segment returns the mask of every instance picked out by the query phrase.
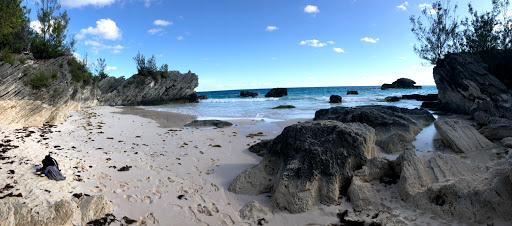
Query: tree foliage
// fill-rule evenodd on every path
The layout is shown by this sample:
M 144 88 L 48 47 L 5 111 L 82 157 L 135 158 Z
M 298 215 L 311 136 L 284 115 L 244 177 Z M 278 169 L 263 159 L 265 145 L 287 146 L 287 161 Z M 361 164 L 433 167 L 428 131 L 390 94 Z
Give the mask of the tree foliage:
M 147 77 L 151 77 L 155 80 L 157 81 L 163 78 L 166 78 L 170 76 L 169 67 L 167 64 L 164 64 L 159 67 L 158 67 L 155 56 L 154 55 L 150 57 L 150 58 L 146 60 L 145 56 L 139 52 L 134 58 L 133 58 L 136 64 L 138 73 L 136 74 L 141 75 Z
M 95 66 L 96 75 L 101 79 L 108 77 L 108 74 L 106 72 L 106 66 L 107 68 L 106 60 L 103 58 L 98 58 L 96 63 Z
M 450 52 L 456 52 L 460 51 L 460 42 L 461 36 L 458 30 L 460 24 L 455 16 L 457 6 L 451 7 L 450 0 L 446 0 L 446 4 L 444 6 L 441 1 L 437 1 L 432 4 L 431 8 L 427 7 L 423 8 L 420 16 L 411 16 L 410 19 L 412 26 L 412 31 L 415 35 L 419 43 L 413 47 L 415 51 L 421 58 L 434 64 L 446 54 Z
M 6 49 L 7 51 L 14 52 L 20 52 L 27 47 L 29 36 L 30 29 L 29 26 L 29 21 L 27 17 L 29 9 L 21 5 L 22 0 L 2 0 L 0 3 L 0 50 Z

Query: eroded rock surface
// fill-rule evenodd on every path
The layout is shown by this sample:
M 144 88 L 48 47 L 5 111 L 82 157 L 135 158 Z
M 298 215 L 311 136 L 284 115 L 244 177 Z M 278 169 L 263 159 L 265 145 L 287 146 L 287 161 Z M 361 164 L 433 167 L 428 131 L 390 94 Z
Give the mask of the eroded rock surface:
M 338 204 L 340 193 L 348 188 L 353 172 L 363 166 L 367 160 L 375 155 L 375 140 L 374 129 L 366 125 L 358 123 L 343 123 L 335 121 L 316 121 L 296 124 L 285 128 L 282 133 L 271 142 L 268 152 L 260 163 L 239 175 L 230 185 L 229 190 L 236 193 L 255 195 L 272 191 L 272 200 L 276 207 L 295 213 L 303 212 L 308 210 L 319 203 L 328 204 Z
M 334 120 L 347 123 L 354 122 L 364 123 L 375 129 L 377 138 L 377 145 L 381 147 L 386 153 L 398 153 L 408 148 L 412 148 L 412 143 L 417 135 L 423 128 L 432 123 L 435 119 L 431 113 L 422 109 L 408 109 L 391 106 L 363 106 L 354 108 L 342 107 L 335 107 L 328 109 L 323 109 L 316 112 L 314 120 Z

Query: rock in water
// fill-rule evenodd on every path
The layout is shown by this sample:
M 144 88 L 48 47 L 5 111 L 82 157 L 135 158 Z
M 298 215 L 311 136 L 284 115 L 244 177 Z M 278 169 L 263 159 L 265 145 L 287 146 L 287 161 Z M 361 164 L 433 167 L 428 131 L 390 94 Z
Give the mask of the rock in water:
M 250 91 L 241 91 L 240 93 L 240 97 L 257 97 L 258 95 L 258 93 Z
M 280 97 L 287 96 L 288 94 L 288 89 L 286 88 L 273 88 L 264 96 L 267 97 Z
M 349 90 L 348 92 L 347 90 L 347 95 L 359 95 L 358 91 L 353 90 Z
M 185 125 L 185 127 L 213 127 L 222 128 L 229 127 L 233 125 L 232 123 L 226 121 L 216 120 L 195 120 Z
M 383 84 L 381 87 L 382 90 L 391 89 L 420 89 L 423 87 L 419 86 L 415 86 L 416 82 L 410 79 L 406 78 L 401 78 L 390 84 Z
M 386 97 L 384 100 L 387 102 L 399 102 L 401 99 L 401 97 L 397 96 L 388 96 L 390 97 Z
M 392 106 L 362 106 L 353 108 L 343 107 L 335 107 L 328 109 L 323 109 L 316 112 L 314 120 L 334 120 L 347 123 L 354 122 L 364 123 L 374 128 L 376 132 L 377 140 L 377 145 L 381 147 L 386 153 L 398 153 L 408 148 L 412 148 L 412 143 L 415 139 L 416 135 L 425 127 L 436 120 L 431 113 L 426 110 L 420 109 L 412 109 L 400 108 Z
M 512 94 L 510 90 L 512 86 L 510 76 L 510 71 L 506 72 L 505 68 L 512 66 L 512 54 L 508 53 L 496 53 L 490 56 L 497 59 L 485 60 L 476 56 L 468 54 L 449 54 L 443 59 L 438 62 L 433 71 L 435 80 L 439 94 L 439 98 L 442 110 L 455 113 L 464 114 L 471 114 L 481 111 L 486 113 L 493 117 L 499 117 L 512 119 Z
M 281 134 L 273 140 L 269 146 L 268 153 L 259 164 L 243 172 L 230 185 L 229 190 L 236 193 L 256 195 L 267 192 L 273 192 L 272 199 L 277 207 L 293 213 L 305 212 L 319 203 L 328 204 L 335 204 L 339 202 L 340 194 L 350 183 L 353 172 L 363 166 L 367 160 L 375 155 L 375 130 L 368 126 L 358 123 L 343 123 L 335 121 L 312 121 L 293 125 L 285 128 Z
M 337 103 L 341 103 L 342 101 L 342 97 L 338 95 L 332 95 L 331 94 L 329 103 L 335 103 L 335 104 Z

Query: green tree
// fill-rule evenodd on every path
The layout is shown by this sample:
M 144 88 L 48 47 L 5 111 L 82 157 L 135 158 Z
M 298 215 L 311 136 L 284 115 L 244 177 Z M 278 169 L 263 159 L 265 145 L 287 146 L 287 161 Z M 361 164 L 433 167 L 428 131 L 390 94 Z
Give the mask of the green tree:
M 468 12 L 471 16 L 462 21 L 462 25 L 466 28 L 463 31 L 464 40 L 465 40 L 463 48 L 464 51 L 475 53 L 476 52 L 487 51 L 497 49 L 500 47 L 500 36 L 499 32 L 497 28 L 501 27 L 501 22 L 497 19 L 502 7 L 499 0 L 492 0 L 493 9 L 489 12 L 485 12 L 481 14 L 476 11 L 471 4 L 472 3 L 468 4 Z
M 429 63 L 434 64 L 446 54 L 452 52 L 460 52 L 461 36 L 458 31 L 459 23 L 455 17 L 455 13 L 457 9 L 457 5 L 451 6 L 450 0 L 446 0 L 444 5 L 438 0 L 432 4 L 431 8 L 425 7 L 422 11 L 421 16 L 411 16 L 410 19 L 412 26 L 411 30 L 416 37 L 419 43 L 413 47 L 418 56 L 421 58 L 428 61 Z
M 22 0 L 2 0 L 0 3 L 0 50 L 3 50 L 11 52 L 20 52 L 28 46 L 29 34 L 30 31 L 29 26 L 29 21 L 27 17 L 29 13 L 29 9 L 22 5 Z
M 104 58 L 101 58 L 97 59 L 97 64 L 96 62 L 95 67 L 96 75 L 102 79 L 103 79 L 109 76 L 108 75 L 106 72 L 106 66 L 107 68 L 106 60 Z
M 499 45 L 501 49 L 511 50 L 512 48 L 512 12 L 509 7 L 510 5 L 510 1 L 508 0 L 499 0 L 495 3 L 493 2 L 493 6 L 496 7 L 495 5 L 496 5 L 501 9 L 499 18 L 500 24 L 498 25 L 499 29 L 498 28 L 500 38 Z
M 61 12 L 58 0 L 41 0 L 38 2 L 39 8 L 37 14 L 38 21 L 41 25 L 41 28 L 36 37 L 32 43 L 32 50 L 34 57 L 42 59 L 53 58 L 64 55 L 69 54 L 74 44 L 74 41 L 66 42 L 66 35 L 69 19 L 67 12 Z

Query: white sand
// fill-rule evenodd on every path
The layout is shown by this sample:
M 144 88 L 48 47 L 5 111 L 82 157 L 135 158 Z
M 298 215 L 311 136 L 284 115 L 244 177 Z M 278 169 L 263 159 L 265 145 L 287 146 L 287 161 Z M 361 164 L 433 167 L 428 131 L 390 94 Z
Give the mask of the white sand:
M 10 160 L 0 161 L 0 180 L 16 186 L 10 192 L 21 193 L 28 202 L 38 206 L 43 202 L 52 202 L 75 193 L 103 194 L 113 202 L 118 219 L 124 216 L 138 220 L 138 224 L 161 225 L 254 225 L 254 222 L 245 221 L 240 218 L 239 211 L 245 203 L 255 199 L 263 205 L 270 208 L 271 204 L 267 195 L 253 196 L 236 195 L 226 190 L 230 183 L 240 172 L 259 162 L 261 158 L 247 151 L 247 147 L 263 139 L 269 139 L 279 135 L 284 127 L 297 121 L 270 123 L 249 121 L 235 122 L 235 126 L 223 129 L 209 128 L 194 128 L 176 129 L 162 128 L 174 125 L 179 126 L 194 118 L 175 114 L 172 123 L 161 123 L 168 115 L 160 117 L 155 112 L 140 114 L 148 118 L 128 114 L 120 108 L 106 107 L 97 107 L 74 113 L 66 122 L 53 129 L 58 132 L 47 135 L 50 139 L 37 143 L 41 138 L 38 131 L 30 137 L 13 141 L 19 148 L 6 153 L 16 161 L 13 165 L 1 164 Z M 290 214 L 286 212 L 276 211 L 266 218 L 268 225 L 322 225 L 339 222 L 335 214 L 342 210 L 352 208 L 344 201 L 340 206 L 322 206 L 302 214 Z M 50 181 L 33 173 L 33 165 L 38 164 L 49 151 L 57 152 L 53 156 L 59 161 L 63 174 L 69 178 L 63 182 Z M 263 132 L 266 136 L 262 137 L 248 138 L 247 133 Z M 13 136 L 14 132 L 4 128 L 1 136 Z M 117 170 L 123 166 L 131 166 L 130 170 L 122 173 Z M 15 170 L 15 176 L 5 174 L 10 168 Z M 63 150 L 56 150 L 55 145 L 61 146 Z

